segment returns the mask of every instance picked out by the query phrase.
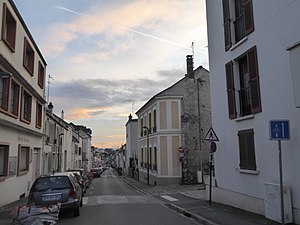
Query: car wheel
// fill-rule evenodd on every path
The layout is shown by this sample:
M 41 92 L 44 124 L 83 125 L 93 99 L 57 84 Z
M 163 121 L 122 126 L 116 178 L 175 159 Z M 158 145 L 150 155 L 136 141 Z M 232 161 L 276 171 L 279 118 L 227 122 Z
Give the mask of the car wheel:
M 73 212 L 74 217 L 78 217 L 80 215 L 79 206 L 75 208 Z

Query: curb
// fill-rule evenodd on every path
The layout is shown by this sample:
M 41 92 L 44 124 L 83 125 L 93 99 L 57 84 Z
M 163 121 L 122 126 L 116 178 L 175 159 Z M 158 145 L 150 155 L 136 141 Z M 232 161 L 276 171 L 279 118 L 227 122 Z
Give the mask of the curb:
M 196 214 L 194 214 L 188 211 L 181 207 L 174 205 L 176 204 L 167 203 L 161 202 L 170 209 L 182 214 L 187 217 L 190 218 L 194 219 L 194 220 L 203 224 L 204 225 L 221 225 Z M 132 187 L 139 192 L 145 195 L 149 196 L 149 194 L 143 191 L 126 179 L 122 177 L 121 178 L 122 180 L 130 186 Z
M 167 203 L 165 203 L 166 206 L 171 209 L 182 214 L 187 217 L 191 218 L 198 222 L 202 223 L 204 225 L 221 225 L 198 215 L 192 213 L 188 211 L 181 207 L 177 206 L 173 204 Z

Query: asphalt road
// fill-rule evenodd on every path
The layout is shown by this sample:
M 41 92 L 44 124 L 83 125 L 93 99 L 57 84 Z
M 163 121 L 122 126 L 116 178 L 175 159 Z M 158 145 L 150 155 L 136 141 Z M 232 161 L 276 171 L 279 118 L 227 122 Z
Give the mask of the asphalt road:
M 74 225 L 93 225 L 97 224 L 106 225 L 189 225 L 198 224 L 193 220 L 175 212 L 164 205 L 163 202 L 151 196 L 145 195 L 139 192 L 127 184 L 118 176 L 114 170 L 106 170 L 100 178 L 95 178 L 90 188 L 88 189 L 83 201 L 84 205 L 80 210 L 80 217 L 72 217 L 72 214 L 63 214 L 57 224 Z

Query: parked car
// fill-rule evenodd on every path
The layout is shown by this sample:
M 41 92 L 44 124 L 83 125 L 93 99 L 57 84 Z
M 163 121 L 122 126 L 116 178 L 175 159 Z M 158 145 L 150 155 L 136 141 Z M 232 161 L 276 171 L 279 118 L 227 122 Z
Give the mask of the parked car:
M 91 171 L 93 175 L 94 178 L 99 177 L 100 177 L 102 172 L 101 168 L 97 168 L 99 167 L 95 168 L 92 168 Z
M 71 210 L 74 216 L 79 216 L 80 214 L 79 207 L 82 206 L 82 190 L 80 186 L 77 182 L 75 177 L 73 173 L 67 172 L 57 173 L 49 175 L 43 175 L 37 178 L 33 184 L 30 190 L 27 203 L 29 205 L 33 205 L 31 204 L 45 206 L 52 205 L 57 203 L 61 203 L 61 211 L 67 210 Z
M 86 189 L 89 187 L 90 183 L 90 182 L 84 170 L 82 169 L 68 169 L 67 172 L 70 172 L 74 174 L 77 180 L 77 181 L 80 185 L 82 187 L 83 193 L 86 193 Z

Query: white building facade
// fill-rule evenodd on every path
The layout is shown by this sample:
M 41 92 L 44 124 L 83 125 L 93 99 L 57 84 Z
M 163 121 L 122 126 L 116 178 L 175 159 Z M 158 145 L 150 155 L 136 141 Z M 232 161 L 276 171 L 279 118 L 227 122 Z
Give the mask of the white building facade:
M 126 140 L 125 161 L 125 170 L 124 172 L 131 177 L 136 177 L 137 179 L 138 174 L 138 170 L 137 172 L 138 166 L 138 121 L 137 119 L 133 119 L 131 114 L 130 114 L 127 122 L 125 126 L 126 126 Z
M 216 185 L 213 190 L 213 201 L 220 202 L 261 214 L 273 220 L 280 221 L 280 201 L 269 201 L 273 193 L 273 200 L 280 196 L 278 192 L 279 179 L 278 142 L 269 140 L 269 120 L 289 120 L 290 128 L 290 140 L 282 142 L 282 160 L 283 182 L 287 189 L 285 207 L 285 222 L 293 221 L 300 224 L 300 181 L 297 174 L 300 169 L 299 133 L 300 127 L 299 91 L 300 29 L 300 1 L 289 0 L 285 1 L 277 0 L 222 0 L 216 1 L 206 0 L 208 32 L 209 57 L 211 80 L 211 98 L 213 127 L 219 138 L 218 149 L 215 155 L 215 175 Z M 270 208 L 278 214 L 279 218 L 271 217 Z M 272 191 L 268 188 L 271 183 Z
M 41 174 L 42 166 L 43 133 L 44 129 L 44 104 L 46 103 L 44 94 L 46 63 L 34 40 L 13 1 L 9 0 L 0 0 L 0 24 L 1 28 L 0 55 L 0 188 L 1 192 L 0 197 L 0 206 L 17 200 L 27 195 L 30 187 L 35 178 Z

